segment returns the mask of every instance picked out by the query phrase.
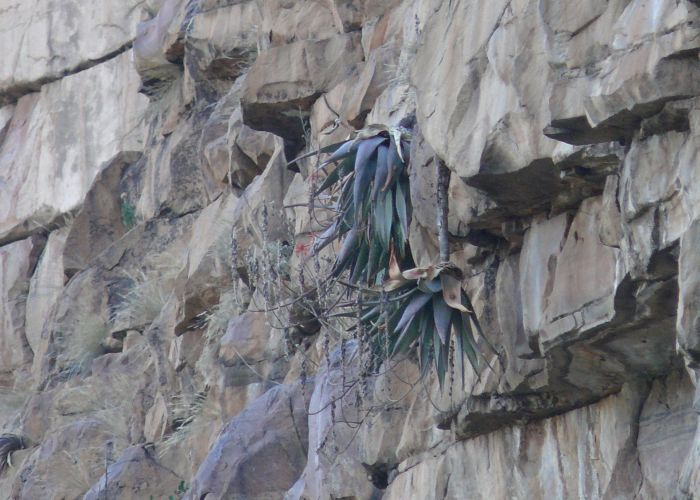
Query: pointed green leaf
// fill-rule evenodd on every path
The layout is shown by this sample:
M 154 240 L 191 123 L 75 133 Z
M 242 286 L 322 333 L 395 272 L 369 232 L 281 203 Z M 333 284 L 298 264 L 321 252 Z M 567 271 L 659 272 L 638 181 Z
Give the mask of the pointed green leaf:
M 397 330 L 401 330 L 418 312 L 424 306 L 429 302 L 432 297 L 432 294 L 421 293 L 421 294 L 413 298 L 410 302 L 406 307 L 401 318 L 396 327 Z
M 332 163 L 348 157 L 352 155 L 357 148 L 357 143 L 353 140 L 351 140 L 341 144 L 329 158 L 322 163 L 325 165 Z
M 294 159 L 287 164 L 287 167 L 294 163 L 303 159 L 304 159 L 321 154 L 335 151 L 343 145 L 354 141 L 343 141 L 341 142 L 335 143 L 305 154 Z
M 359 232 L 354 228 L 349 231 L 344 240 L 341 248 L 337 256 L 333 269 L 333 276 L 339 276 L 349 263 L 353 253 L 357 251 L 357 247 L 359 240 Z
M 387 203 L 386 196 L 382 193 L 376 200 L 374 203 L 373 212 L 373 238 L 377 238 L 385 249 L 388 245 L 384 242 L 385 228 L 385 220 L 384 216 L 386 201 Z
M 405 162 L 404 158 L 401 153 L 400 146 L 402 141 L 401 140 L 401 133 L 399 129 L 395 128 L 391 130 L 392 142 L 394 145 L 398 150 L 399 156 L 402 162 Z
M 390 193 L 384 193 L 383 217 L 382 234 L 382 242 L 384 246 L 385 254 L 387 256 L 390 249 L 391 232 L 394 214 L 393 198 Z
M 378 316 L 380 312 L 380 306 L 372 306 L 374 307 L 365 308 L 363 309 L 361 318 L 360 319 L 361 322 L 365 323 Z M 355 314 L 354 310 L 351 314 Z
M 395 220 L 392 227 L 392 236 L 394 244 L 394 248 L 399 259 L 402 261 L 406 258 L 405 251 L 407 237 L 404 235 L 400 224 Z
M 385 181 L 382 187 L 382 191 L 386 191 L 390 186 L 396 176 L 401 161 L 399 158 L 397 151 L 396 146 L 393 141 L 390 142 L 387 158 L 387 167 L 388 173 Z
M 442 389 L 444 386 L 445 375 L 448 362 L 447 358 L 448 354 L 449 346 L 443 345 L 436 330 L 433 327 L 433 341 L 434 359 L 440 387 Z
M 385 145 L 381 144 L 377 150 L 377 166 L 372 191 L 372 199 L 376 200 L 379 192 L 387 178 L 388 172 L 388 165 L 387 161 L 389 148 Z
M 337 239 L 338 235 L 338 221 L 335 221 L 318 236 L 316 237 L 313 248 L 313 253 L 316 254 L 328 245 Z
M 455 331 L 457 342 L 457 346 L 461 353 L 465 353 L 474 371 L 478 373 L 478 368 L 477 347 L 473 336 L 470 322 L 466 313 L 461 313 L 458 311 L 454 311 Z
M 407 197 L 408 193 L 405 193 L 402 186 L 402 182 L 398 182 L 396 186 L 395 196 L 396 198 L 396 210 L 398 217 L 399 222 L 401 226 L 403 233 L 407 238 L 408 235 L 409 227 L 410 221 L 409 223 L 407 204 Z
M 429 323 L 426 315 L 421 315 L 419 326 L 420 330 L 420 347 L 419 358 L 422 378 L 426 375 L 430 365 L 430 360 L 432 351 L 433 337 L 432 331 L 427 326 Z
M 344 159 L 337 168 L 339 172 L 339 176 L 341 179 L 349 174 L 354 171 L 354 157 L 349 157 Z
M 419 336 L 420 332 L 419 325 L 419 321 L 414 318 L 404 328 L 399 335 L 392 350 L 390 351 L 392 356 L 396 354 L 406 352 L 413 343 Z
M 373 137 L 360 142 L 355 159 L 355 175 L 353 196 L 355 201 L 357 213 L 361 213 L 360 208 L 364 206 L 364 201 L 365 195 L 375 174 L 376 162 L 370 162 L 371 158 L 376 155 L 376 150 L 379 145 L 387 139 L 383 137 Z
M 350 283 L 357 283 L 365 272 L 367 268 L 367 262 L 368 262 L 370 246 L 363 238 L 359 245 L 359 249 L 357 253 L 357 257 L 351 272 Z
M 485 335 L 479 321 L 473 306 L 467 294 L 462 290 L 461 298 L 463 302 L 468 310 L 468 316 L 471 320 L 471 324 L 475 327 L 479 337 L 482 338 L 491 351 L 495 353 L 497 352 L 495 348 L 489 340 Z
M 327 175 L 320 187 L 319 187 L 313 195 L 316 196 L 334 184 L 339 181 L 339 168 L 336 168 L 331 172 Z
M 439 293 L 433 294 L 433 302 L 432 300 L 434 321 L 436 330 L 440 338 L 442 344 L 446 344 L 448 341 L 452 315 L 449 306 L 444 301 Z
M 375 276 L 374 285 L 379 287 L 383 283 L 386 277 L 386 271 L 388 267 L 388 262 L 389 256 L 387 252 L 381 251 L 379 255 L 378 271 Z
M 367 283 L 374 282 L 379 266 L 382 254 L 382 250 L 381 245 L 377 238 L 373 238 L 369 243 L 370 245 L 370 249 L 367 268 Z

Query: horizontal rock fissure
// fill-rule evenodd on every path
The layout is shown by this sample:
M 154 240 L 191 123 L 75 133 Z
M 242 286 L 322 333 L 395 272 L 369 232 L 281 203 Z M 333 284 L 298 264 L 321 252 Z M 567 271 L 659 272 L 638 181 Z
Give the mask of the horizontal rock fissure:
M 85 61 L 72 68 L 65 70 L 59 75 L 53 75 L 42 78 L 35 81 L 16 85 L 0 92 L 0 107 L 10 104 L 12 104 L 25 95 L 39 91 L 42 86 L 62 79 L 63 78 L 74 75 L 115 58 L 131 49 L 134 43 L 132 39 L 115 50 L 96 59 Z

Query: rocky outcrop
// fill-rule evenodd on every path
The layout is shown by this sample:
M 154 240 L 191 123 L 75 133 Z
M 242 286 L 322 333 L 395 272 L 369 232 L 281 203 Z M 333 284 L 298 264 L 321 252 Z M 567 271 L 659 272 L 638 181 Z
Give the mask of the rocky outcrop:
M 59 9 L 51 0 L 42 0 L 29 4 L 20 0 L 12 0 L 4 4 L 0 24 L 0 43 L 5 49 L 5 63 L 0 71 L 0 105 L 15 100 L 24 95 L 38 90 L 45 84 L 97 65 L 128 49 L 136 33 L 136 24 L 142 15 L 147 15 L 155 2 L 132 0 L 115 3 L 108 0 L 101 0 L 86 6 L 74 1 L 61 2 Z
M 700 82 L 698 68 L 700 7 L 691 0 L 475 1 L 463 0 L 168 0 L 75 2 L 10 2 L 0 10 L 0 41 L 9 62 L 0 69 L 0 431 L 22 435 L 25 448 L 10 453 L 11 467 L 0 467 L 0 498 L 284 498 L 291 499 L 516 498 L 694 498 L 700 488 L 700 434 L 697 403 L 700 363 L 699 192 Z M 333 215 L 332 198 L 312 198 L 327 172 L 313 159 L 291 160 L 373 124 L 395 125 L 412 116 L 409 240 L 416 266 L 438 262 L 435 161 L 450 168 L 448 229 L 451 260 L 464 271 L 463 283 L 486 335 L 480 371 L 455 361 L 442 388 L 431 370 L 423 377 L 413 354 L 367 369 L 367 340 L 351 324 L 357 314 L 336 314 L 335 304 L 356 301 L 323 279 L 340 249 L 334 244 L 312 253 Z
M 278 386 L 270 390 L 229 422 L 222 430 L 215 444 L 201 466 L 185 498 L 193 499 L 200 498 L 222 499 L 227 498 L 247 498 L 256 499 L 280 497 L 291 487 L 301 471 L 308 441 L 307 407 L 300 385 L 290 387 Z
M 131 63 L 129 53 L 125 53 L 102 64 L 43 86 L 40 91 L 26 95 L 17 102 L 0 149 L 0 171 L 3 182 L 0 186 L 0 241 L 7 242 L 22 238 L 47 226 L 61 226 L 61 216 L 79 208 L 101 165 L 121 151 L 137 151 L 143 148 L 142 126 L 145 98 L 138 94 L 138 76 Z M 114 92 L 115 87 L 123 90 Z

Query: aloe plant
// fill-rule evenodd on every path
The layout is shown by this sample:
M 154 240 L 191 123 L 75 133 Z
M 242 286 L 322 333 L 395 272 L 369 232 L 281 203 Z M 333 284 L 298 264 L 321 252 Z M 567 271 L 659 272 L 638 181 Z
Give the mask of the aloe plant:
M 421 268 L 414 268 L 401 272 L 393 256 L 388 278 L 382 288 L 388 295 L 385 301 L 375 300 L 365 307 L 361 319 L 375 345 L 374 352 L 382 352 L 381 337 L 388 336 L 384 354 L 389 357 L 408 352 L 416 347 L 422 375 L 426 374 L 433 361 L 441 388 L 449 367 L 452 338 L 461 361 L 461 366 L 465 367 L 465 356 L 476 372 L 479 366 L 477 354 L 479 350 L 474 331 L 483 336 L 478 320 L 468 296 L 461 287 L 461 271 L 451 263 Z M 464 371 L 461 379 L 464 383 Z
M 354 139 L 334 144 L 296 159 L 295 161 L 317 154 L 331 153 L 330 157 L 321 163 L 317 169 L 328 171 L 327 175 L 313 195 L 318 198 L 327 192 L 336 197 L 333 209 L 337 214 L 333 222 L 318 236 L 312 251 L 316 253 L 339 238 L 342 243 L 332 270 L 332 275 L 336 278 L 348 269 L 350 282 L 377 285 L 383 281 L 392 249 L 403 259 L 408 257 L 408 232 L 411 214 L 407 168 L 409 151 L 410 133 L 407 129 L 377 126 L 360 132 Z
M 461 271 L 449 261 L 447 226 L 449 169 L 436 158 L 438 177 L 438 216 L 437 225 L 440 244 L 440 265 L 400 270 L 413 264 L 408 238 L 411 210 L 407 169 L 411 136 L 407 129 L 376 126 L 359 132 L 355 138 L 331 145 L 298 158 L 294 162 L 314 155 L 331 154 L 316 168 L 328 174 L 313 195 L 317 200 L 326 193 L 334 201 L 332 209 L 336 214 L 332 222 L 317 239 L 312 252 L 317 253 L 332 242 L 340 240 L 341 246 L 331 272 L 336 278 L 348 270 L 350 284 L 361 283 L 371 298 L 361 304 L 359 321 L 374 353 L 375 365 L 388 358 L 416 349 L 423 376 L 433 362 L 442 388 L 450 363 L 453 342 L 464 369 L 466 359 L 477 372 L 479 348 L 474 332 L 484 337 L 469 298 L 461 286 Z M 342 312 L 335 316 L 355 316 L 354 312 Z

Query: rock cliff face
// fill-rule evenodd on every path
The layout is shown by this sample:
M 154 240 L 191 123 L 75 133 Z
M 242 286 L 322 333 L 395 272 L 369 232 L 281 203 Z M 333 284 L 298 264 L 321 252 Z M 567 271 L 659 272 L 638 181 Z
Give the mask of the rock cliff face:
M 0 305 L 0 432 L 22 435 L 23 445 L 0 470 L 0 499 L 309 499 L 691 499 L 700 492 L 700 252 L 700 3 L 692 0 L 152 0 L 48 1 L 0 0 Z M 328 298 L 306 292 L 319 309 L 276 309 L 288 289 L 313 290 L 337 247 L 312 258 L 309 250 L 330 214 L 308 210 L 319 177 L 312 159 L 287 166 L 297 155 L 343 140 L 352 132 L 374 123 L 394 126 L 413 113 L 410 242 L 417 265 L 437 262 L 435 159 L 440 157 L 451 170 L 449 227 L 452 258 L 465 272 L 464 285 L 496 354 L 479 374 L 468 368 L 441 390 L 433 373 L 422 379 L 411 355 L 367 376 L 359 366 L 363 347 L 321 319 Z

